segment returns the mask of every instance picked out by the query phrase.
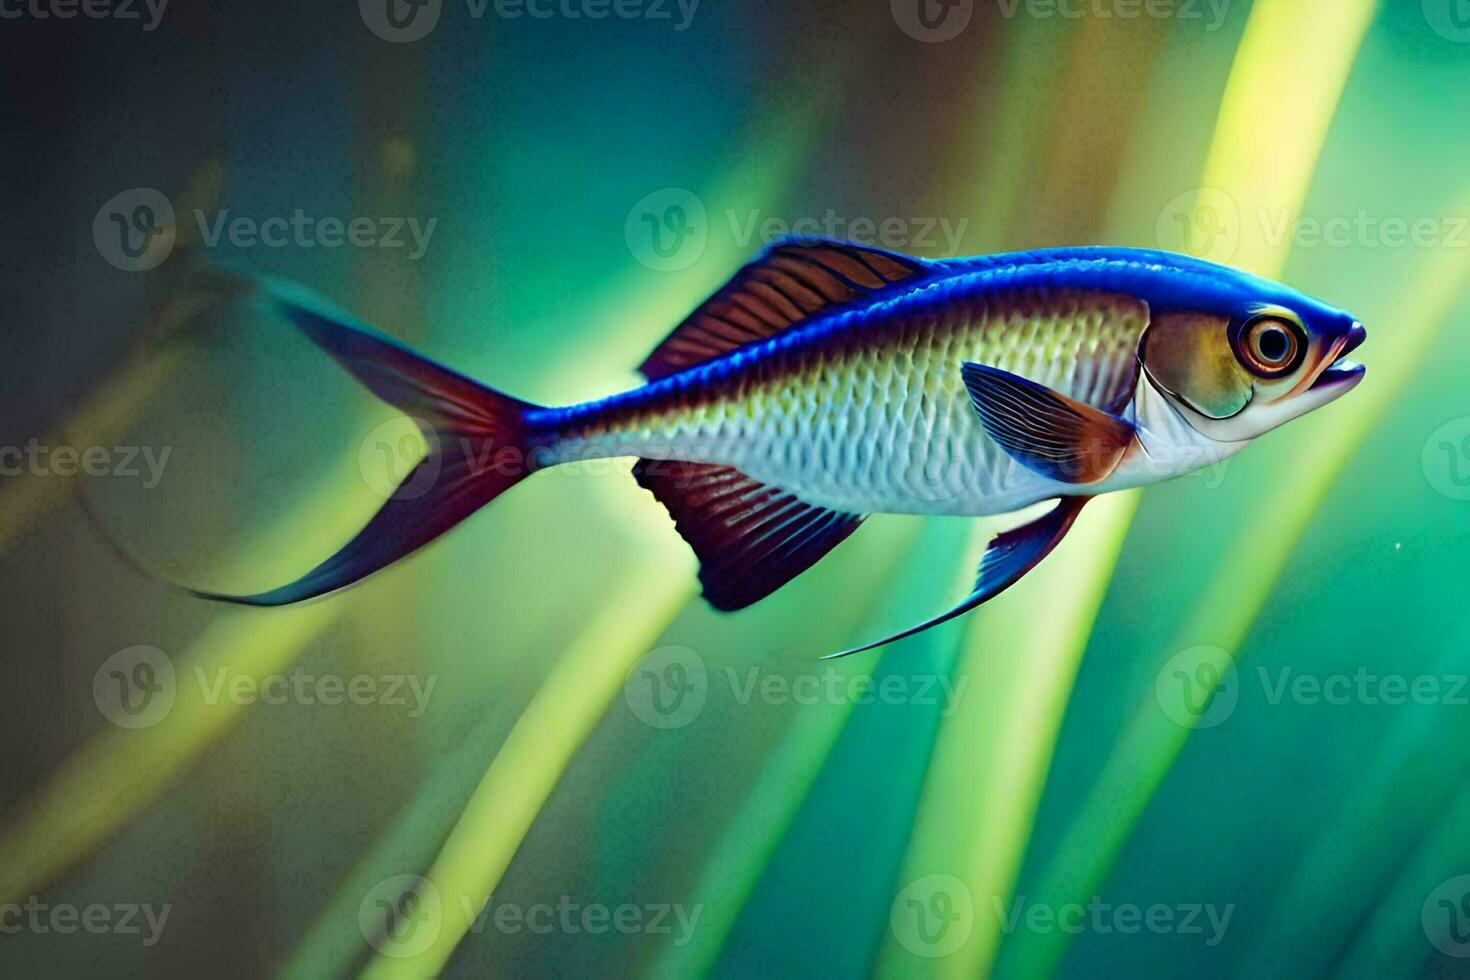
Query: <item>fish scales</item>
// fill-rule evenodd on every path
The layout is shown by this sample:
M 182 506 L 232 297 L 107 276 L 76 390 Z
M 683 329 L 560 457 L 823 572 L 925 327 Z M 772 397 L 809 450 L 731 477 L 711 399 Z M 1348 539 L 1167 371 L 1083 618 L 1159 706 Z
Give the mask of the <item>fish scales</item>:
M 1091 291 L 949 291 L 916 290 L 888 304 L 838 314 L 847 321 L 831 332 L 811 331 L 794 343 L 766 342 L 645 387 L 636 398 L 616 398 L 573 409 L 554 450 L 559 461 L 607 455 L 632 455 L 724 464 L 823 506 L 854 512 L 986 513 L 1013 508 L 1017 493 L 1045 491 L 1047 482 L 1016 461 L 987 436 L 971 404 L 958 366 L 967 360 L 996 366 L 1108 411 L 1127 401 L 1136 378 L 1135 349 L 1148 320 L 1146 306 L 1126 296 Z

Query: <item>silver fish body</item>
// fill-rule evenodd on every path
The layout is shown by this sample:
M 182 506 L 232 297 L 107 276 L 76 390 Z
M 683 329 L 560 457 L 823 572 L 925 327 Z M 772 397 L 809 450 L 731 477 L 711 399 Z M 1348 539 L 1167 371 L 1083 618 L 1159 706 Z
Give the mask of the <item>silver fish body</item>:
M 850 338 L 838 345 L 816 330 L 776 351 L 729 355 L 724 363 L 707 364 L 691 398 L 689 379 L 675 378 L 653 383 L 637 397 L 590 404 L 570 411 L 583 419 L 570 425 L 556 445 L 556 462 L 607 456 L 692 460 L 731 466 L 762 482 L 780 486 L 815 504 L 858 513 L 977 515 L 1004 513 L 1071 489 L 1024 466 L 987 435 L 973 407 L 958 366 L 967 361 L 994 365 L 1108 412 L 1126 411 L 1138 382 L 1136 351 L 1148 317 L 1146 304 L 1119 294 L 1060 289 L 1043 292 L 993 291 L 956 277 L 942 303 L 920 290 L 838 325 Z
M 1051 498 L 1054 508 L 990 542 L 968 598 L 941 615 L 855 652 L 943 623 L 1005 591 L 1057 546 L 1092 496 L 1178 476 L 1234 455 L 1260 435 L 1345 394 L 1363 378 L 1363 368 L 1344 359 L 1366 336 L 1352 316 L 1280 284 L 1184 256 L 1133 249 L 1074 248 L 934 262 L 844 242 L 793 240 L 771 246 L 710 297 L 653 350 L 640 368 L 648 383 L 612 397 L 565 407 L 534 406 L 439 366 L 291 288 L 273 289 L 281 308 L 302 331 L 376 394 L 420 421 L 431 450 L 356 538 L 295 582 L 256 595 L 195 594 L 252 605 L 281 605 L 341 589 L 422 546 L 540 468 L 605 457 L 637 457 L 632 475 L 660 502 L 700 560 L 704 596 L 717 610 L 739 610 L 770 595 L 832 551 L 871 514 L 980 515 L 1005 513 Z

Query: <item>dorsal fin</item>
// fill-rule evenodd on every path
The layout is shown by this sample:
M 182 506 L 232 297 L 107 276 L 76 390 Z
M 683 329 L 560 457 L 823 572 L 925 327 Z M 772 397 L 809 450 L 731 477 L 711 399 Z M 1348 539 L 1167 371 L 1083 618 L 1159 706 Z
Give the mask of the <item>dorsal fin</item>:
M 639 369 L 648 380 L 656 380 L 755 341 L 762 340 L 808 318 L 812 314 L 869 294 L 885 287 L 923 274 L 934 267 L 925 261 L 858 244 L 805 238 L 791 238 L 774 243 L 699 307 L 651 352 Z
M 641 459 L 632 470 L 640 485 L 651 491 L 670 513 L 679 532 L 701 560 L 700 578 L 705 599 L 722 611 L 737 610 L 762 599 L 808 569 L 858 527 L 864 516 L 809 505 L 785 490 L 760 483 L 736 469 L 722 465 Z

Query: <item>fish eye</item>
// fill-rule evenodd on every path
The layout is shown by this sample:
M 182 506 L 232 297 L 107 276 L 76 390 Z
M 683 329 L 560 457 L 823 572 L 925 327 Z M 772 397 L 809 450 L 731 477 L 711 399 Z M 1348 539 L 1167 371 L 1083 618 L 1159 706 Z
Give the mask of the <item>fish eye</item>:
M 1300 327 L 1278 317 L 1266 316 L 1249 322 L 1241 332 L 1238 351 L 1245 366 L 1261 377 L 1274 378 L 1286 375 L 1297 367 L 1306 346 Z

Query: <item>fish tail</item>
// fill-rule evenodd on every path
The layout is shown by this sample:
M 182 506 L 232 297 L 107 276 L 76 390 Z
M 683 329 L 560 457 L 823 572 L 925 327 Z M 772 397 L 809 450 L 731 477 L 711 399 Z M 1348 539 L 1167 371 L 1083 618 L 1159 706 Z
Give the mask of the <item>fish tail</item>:
M 344 588 L 424 546 L 523 479 L 535 468 L 538 429 L 527 416 L 539 407 L 483 385 L 438 364 L 366 326 L 296 285 L 273 280 L 267 284 L 268 293 L 291 322 L 373 393 L 420 424 L 429 450 L 362 530 L 340 550 L 295 581 L 269 591 L 248 595 L 233 595 L 189 589 L 200 597 L 255 606 L 276 606 L 306 600 Z

